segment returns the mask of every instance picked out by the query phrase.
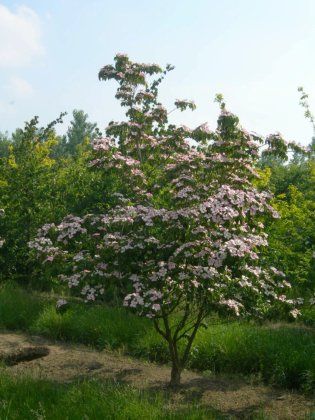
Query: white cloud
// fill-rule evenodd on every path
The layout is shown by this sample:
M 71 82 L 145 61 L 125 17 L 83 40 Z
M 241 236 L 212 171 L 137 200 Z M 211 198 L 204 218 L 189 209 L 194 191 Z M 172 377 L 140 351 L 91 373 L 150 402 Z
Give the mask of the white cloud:
M 13 76 L 15 77 L 11 77 L 9 82 L 8 89 L 11 94 L 15 97 L 25 97 L 30 95 L 33 93 L 33 89 L 30 83 L 26 81 L 26 80 L 19 77 Z
M 18 67 L 30 64 L 33 59 L 41 55 L 44 51 L 41 40 L 41 24 L 38 15 L 30 8 L 23 6 L 19 6 L 15 12 L 10 11 L 8 8 L 0 4 L 0 68 Z

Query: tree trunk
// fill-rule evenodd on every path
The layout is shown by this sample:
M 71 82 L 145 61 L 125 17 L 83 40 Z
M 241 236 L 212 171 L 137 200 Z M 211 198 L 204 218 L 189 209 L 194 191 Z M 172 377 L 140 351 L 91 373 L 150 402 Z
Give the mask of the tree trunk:
M 181 377 L 181 370 L 177 365 L 173 364 L 172 367 L 171 373 L 171 377 L 170 384 L 169 382 L 170 387 L 176 387 L 180 385 Z

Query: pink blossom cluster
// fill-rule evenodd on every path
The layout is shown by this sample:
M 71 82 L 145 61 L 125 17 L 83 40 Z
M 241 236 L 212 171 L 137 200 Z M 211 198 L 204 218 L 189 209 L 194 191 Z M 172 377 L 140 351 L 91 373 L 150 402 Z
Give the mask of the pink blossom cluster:
M 60 309 L 64 307 L 68 304 L 67 300 L 63 299 L 58 299 L 56 303 L 56 309 Z

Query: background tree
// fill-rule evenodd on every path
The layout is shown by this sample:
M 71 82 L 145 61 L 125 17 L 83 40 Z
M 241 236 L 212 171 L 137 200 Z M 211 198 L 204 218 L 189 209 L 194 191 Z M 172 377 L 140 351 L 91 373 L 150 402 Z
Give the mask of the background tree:
M 14 279 L 37 288 L 49 288 L 54 285 L 45 278 L 40 266 L 31 258 L 27 244 L 41 225 L 46 221 L 56 221 L 60 220 L 69 213 L 83 215 L 89 212 L 108 208 L 110 201 L 111 181 L 98 172 L 92 171 L 89 164 L 92 158 L 92 151 L 90 139 L 86 136 L 76 147 L 76 156 L 56 154 L 56 148 L 60 138 L 56 134 L 54 127 L 61 119 L 57 120 L 45 128 L 39 128 L 38 119 L 34 119 L 25 125 L 24 129 L 17 129 L 7 143 L 8 147 L 7 153 L 0 159 L 1 174 L 0 179 L 0 186 L 1 194 L 0 204 L 6 211 L 6 216 L 0 220 L 1 237 L 7 238 L 5 244 L 0 253 L 1 279 Z
M 9 148 L 11 143 L 11 139 L 8 133 L 7 132 L 3 133 L 0 132 L 0 159 L 4 157 L 7 157 L 9 153 Z
M 67 131 L 66 135 L 60 137 L 59 141 L 55 149 L 56 156 L 67 156 L 65 155 L 76 156 L 78 153 L 78 147 L 84 143 L 87 140 L 91 141 L 95 138 L 101 134 L 98 128 L 96 123 L 92 123 L 88 121 L 88 115 L 82 110 L 73 110 L 73 118 Z
M 293 286 L 297 288 L 302 295 L 311 294 L 315 291 L 314 284 L 315 261 L 313 255 L 315 251 L 315 225 L 314 221 L 315 211 L 314 200 L 311 200 L 296 187 L 292 185 L 288 188 L 287 193 L 278 195 L 274 203 L 281 216 L 279 220 L 269 224 L 267 231 L 269 234 L 269 259 L 270 263 L 275 264 L 280 268 L 285 270 L 288 277 Z
M 313 131 L 312 141 L 310 146 L 313 153 L 315 152 L 315 118 L 311 110 L 308 100 L 309 96 L 305 91 L 303 87 L 298 87 L 298 93 L 299 91 L 301 95 L 300 98 L 300 104 L 304 110 L 304 114 L 305 118 L 309 121 L 312 127 Z
M 298 289 L 303 296 L 312 295 L 315 290 L 314 264 L 315 238 L 315 211 L 314 207 L 315 195 L 315 166 L 313 146 L 309 144 L 307 154 L 301 150 L 295 149 L 288 162 L 285 156 L 276 156 L 272 153 L 263 155 L 260 160 L 260 167 L 269 173 L 268 186 L 275 196 L 274 203 L 282 218 L 275 220 L 266 220 L 270 246 L 266 250 L 265 254 L 270 264 L 275 265 L 286 272 L 293 287 Z M 308 103 L 308 97 L 303 88 L 298 88 L 301 93 L 300 103 L 305 111 L 305 116 L 310 122 L 315 133 L 314 117 Z M 312 141 L 314 143 L 314 134 Z
M 60 119 L 55 121 L 45 128 L 38 127 L 38 120 L 36 116 L 22 129 L 17 130 L 13 134 L 8 156 L 1 159 L 1 174 L 0 183 L 1 195 L 0 202 L 5 211 L 2 227 L 6 240 L 1 251 L 1 277 L 9 276 L 18 279 L 25 279 L 32 273 L 32 264 L 29 258 L 29 252 L 27 244 L 40 224 L 54 213 L 53 196 L 54 170 L 55 161 L 51 157 L 51 152 L 55 142 L 54 126 Z

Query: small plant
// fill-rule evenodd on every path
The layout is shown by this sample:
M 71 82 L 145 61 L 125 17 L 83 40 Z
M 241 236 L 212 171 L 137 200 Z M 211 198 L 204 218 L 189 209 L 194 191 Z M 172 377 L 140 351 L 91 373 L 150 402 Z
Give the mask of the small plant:
M 63 313 L 68 309 L 69 305 L 67 301 L 68 300 L 62 299 L 58 299 L 57 303 L 56 304 L 56 311 L 60 313 Z

